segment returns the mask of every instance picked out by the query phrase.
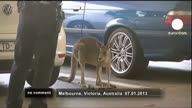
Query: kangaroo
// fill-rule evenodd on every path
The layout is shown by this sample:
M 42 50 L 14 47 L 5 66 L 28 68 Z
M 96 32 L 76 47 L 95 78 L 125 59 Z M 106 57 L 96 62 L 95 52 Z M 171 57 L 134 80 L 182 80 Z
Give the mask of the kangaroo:
M 85 64 L 89 64 L 96 65 L 96 74 L 97 72 L 96 81 L 96 85 L 103 89 L 106 84 L 108 89 L 112 87 L 112 84 L 110 84 L 111 68 L 111 55 L 110 50 L 111 44 L 107 44 L 106 46 L 95 38 L 87 37 L 86 38 L 82 38 L 78 40 L 75 44 L 73 48 L 73 54 L 71 58 L 71 72 L 70 77 L 61 77 L 60 79 L 65 81 L 67 82 L 71 82 L 74 80 L 78 66 L 78 62 L 79 63 L 81 71 L 81 81 L 80 83 L 82 87 L 86 87 L 84 71 L 85 71 Z M 106 83 L 104 83 L 102 81 L 102 68 L 105 66 L 108 79 L 107 85 Z M 115 87 L 114 84 L 113 87 Z

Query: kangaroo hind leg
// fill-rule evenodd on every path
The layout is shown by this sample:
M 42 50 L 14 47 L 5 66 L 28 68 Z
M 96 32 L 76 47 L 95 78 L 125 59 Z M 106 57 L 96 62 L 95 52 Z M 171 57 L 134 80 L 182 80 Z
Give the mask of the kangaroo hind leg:
M 108 89 L 109 88 L 118 88 L 116 86 L 111 84 L 110 82 L 111 78 L 110 80 L 111 76 L 111 67 L 109 66 L 107 67 L 106 68 L 106 73 L 108 80 L 107 85 L 106 83 Z
M 81 75 L 81 82 L 80 83 L 81 87 L 84 87 L 82 88 L 86 87 L 85 78 L 85 63 L 83 62 L 80 63 Z
M 96 71 L 97 74 L 96 83 L 97 86 L 100 86 L 100 88 L 103 88 L 102 77 L 102 66 L 99 64 L 97 64 Z

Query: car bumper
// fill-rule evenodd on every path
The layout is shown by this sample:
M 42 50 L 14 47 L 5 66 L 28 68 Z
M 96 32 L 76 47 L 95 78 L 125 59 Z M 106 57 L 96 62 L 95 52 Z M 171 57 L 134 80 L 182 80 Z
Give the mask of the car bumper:
M 62 29 L 60 33 L 59 33 L 57 46 L 55 59 L 54 61 L 54 65 L 57 66 L 61 66 L 63 64 L 65 57 L 66 49 L 65 45 L 66 47 L 66 38 L 64 30 Z M 0 61 L 12 61 L 14 58 L 14 51 L 2 52 L 1 50 L 0 55 Z M 12 41 L 14 40 L 15 42 L 15 35 L 17 34 L 0 34 L 0 40 Z M 9 63 L 11 62 L 6 62 Z
M 184 60 L 191 59 L 191 31 L 185 32 L 188 34 L 184 35 L 174 34 L 170 35 L 169 32 L 170 31 L 150 31 L 145 30 L 143 31 L 136 31 L 136 33 L 138 37 L 141 44 L 141 46 L 143 49 L 145 58 L 156 61 L 179 61 Z

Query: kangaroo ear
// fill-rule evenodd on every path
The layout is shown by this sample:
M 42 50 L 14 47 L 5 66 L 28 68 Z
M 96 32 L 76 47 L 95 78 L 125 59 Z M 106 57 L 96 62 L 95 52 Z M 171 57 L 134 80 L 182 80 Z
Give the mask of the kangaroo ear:
M 112 42 L 111 42 L 106 45 L 108 49 L 110 49 L 112 45 Z
M 98 42 L 96 42 L 97 47 L 100 48 L 102 47 L 100 43 Z

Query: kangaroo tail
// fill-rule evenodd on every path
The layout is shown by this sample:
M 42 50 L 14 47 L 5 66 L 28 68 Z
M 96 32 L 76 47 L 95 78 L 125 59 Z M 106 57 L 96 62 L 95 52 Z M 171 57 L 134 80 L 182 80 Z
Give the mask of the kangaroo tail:
M 57 79 L 67 82 L 69 82 L 69 83 L 73 81 L 75 77 L 78 67 L 78 62 L 80 62 L 78 58 L 80 56 L 78 56 L 80 49 L 85 45 L 81 43 L 77 43 L 74 47 L 73 52 L 73 54 L 71 58 L 71 72 L 69 77 L 61 77 Z
M 68 82 L 72 82 L 74 79 L 77 71 L 78 65 L 77 58 L 76 60 L 75 56 L 72 56 L 71 59 L 71 72 L 70 76 L 67 81 Z
M 66 82 L 70 82 L 69 83 L 73 81 L 75 77 L 78 66 L 78 63 L 74 55 L 71 57 L 71 72 L 69 77 L 67 77 L 63 76 L 58 78 L 58 79 Z

